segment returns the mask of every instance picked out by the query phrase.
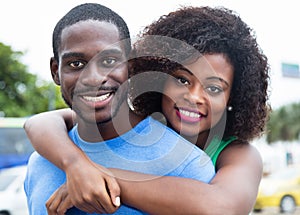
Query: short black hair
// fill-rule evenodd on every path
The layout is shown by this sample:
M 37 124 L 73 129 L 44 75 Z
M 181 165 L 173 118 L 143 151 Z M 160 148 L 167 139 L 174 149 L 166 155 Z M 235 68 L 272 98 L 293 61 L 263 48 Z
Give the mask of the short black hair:
M 59 20 L 54 29 L 53 33 L 52 42 L 54 58 L 59 62 L 58 55 L 58 50 L 61 44 L 61 36 L 63 29 L 76 23 L 82 21 L 88 20 L 92 20 L 105 21 L 116 25 L 119 31 L 120 37 L 121 40 L 125 40 L 126 50 L 126 54 L 129 54 L 131 50 L 131 46 L 130 35 L 128 27 L 126 23 L 120 15 L 108 8 L 100 4 L 92 3 L 86 3 L 77 6 L 72 9 Z

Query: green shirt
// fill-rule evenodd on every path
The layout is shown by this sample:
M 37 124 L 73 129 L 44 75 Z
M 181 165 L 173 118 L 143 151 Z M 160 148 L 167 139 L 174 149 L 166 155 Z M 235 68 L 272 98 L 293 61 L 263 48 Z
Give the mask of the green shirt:
M 218 137 L 214 137 L 209 145 L 205 150 L 205 151 L 209 156 L 211 158 L 214 165 L 215 166 L 216 166 L 216 162 L 218 158 L 218 157 L 221 152 L 226 146 L 238 138 L 234 136 L 231 136 L 231 137 L 224 139 L 220 140 Z

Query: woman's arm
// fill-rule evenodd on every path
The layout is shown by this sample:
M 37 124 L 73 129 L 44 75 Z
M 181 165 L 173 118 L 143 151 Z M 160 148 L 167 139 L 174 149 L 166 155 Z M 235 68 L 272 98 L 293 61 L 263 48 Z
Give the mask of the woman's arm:
M 218 160 L 218 170 L 216 175 L 209 185 L 195 180 L 171 177 L 166 177 L 152 178 L 154 177 L 113 169 L 112 171 L 117 178 L 118 182 L 121 187 L 121 198 L 124 204 L 127 204 L 152 214 L 227 214 L 245 215 L 250 213 L 256 200 L 257 193 L 262 174 L 262 163 L 260 155 L 253 146 L 249 145 L 236 144 L 229 146 L 223 150 Z
M 262 164 L 260 156 L 256 149 L 249 145 L 236 144 L 226 147 L 222 152 L 218 160 L 218 170 L 216 175 L 209 185 L 204 183 L 190 179 L 170 177 L 155 177 L 127 171 L 112 169 L 113 174 L 117 176 L 117 180 L 121 188 L 121 199 L 123 203 L 153 214 L 239 214 L 248 214 L 251 210 L 255 201 L 259 183 L 261 178 L 262 170 Z M 61 126 L 61 122 L 65 123 L 61 116 L 72 118 L 72 114 L 68 111 L 64 110 L 62 115 L 53 116 L 51 112 L 45 118 L 49 117 L 46 124 L 51 126 L 47 129 L 40 136 L 33 130 L 43 127 L 43 123 L 33 126 L 33 117 L 27 127 L 32 133 L 28 135 L 31 139 L 36 141 L 35 147 L 39 149 L 41 154 L 57 165 L 68 173 L 74 185 L 68 189 L 69 194 L 76 195 L 78 205 L 84 207 L 90 204 L 95 208 L 98 206 L 92 201 L 98 198 L 99 193 L 94 191 L 92 195 L 87 196 L 87 191 L 91 188 L 95 189 L 95 185 L 98 181 L 97 169 L 71 141 L 66 134 L 67 129 L 65 125 Z M 47 143 L 38 142 L 38 139 L 42 140 L 50 138 L 53 143 L 46 148 Z M 45 134 L 49 132 L 49 128 L 53 128 L 55 135 L 51 134 Z M 57 148 L 63 147 L 65 152 Z M 88 189 L 82 188 L 88 184 Z M 51 147 L 51 151 L 47 150 Z M 44 150 L 44 154 L 40 151 Z M 81 165 L 85 165 L 84 169 Z M 77 192 L 80 188 L 81 192 Z M 57 129 L 58 126 L 62 128 Z
M 33 146 L 36 151 L 41 155 L 46 158 L 62 170 L 66 170 L 69 166 L 71 164 L 84 154 L 80 153 L 80 149 L 74 144 L 67 144 L 72 143 L 67 134 L 72 127 L 75 122 L 75 116 L 74 112 L 70 109 L 62 109 L 60 110 L 51 111 L 38 114 L 31 117 L 25 122 L 24 127 L 25 131 Z M 71 151 L 73 153 L 68 153 Z
M 182 214 L 186 215 L 191 214 L 211 214 L 246 215 L 250 213 L 255 202 L 259 184 L 262 174 L 262 165 L 261 158 L 257 150 L 253 147 L 249 145 L 232 145 L 224 149 L 218 160 L 218 165 L 219 169 L 215 177 L 209 185 L 192 179 L 165 176 L 161 177 L 132 172 L 118 169 L 111 169 L 117 180 L 121 188 L 121 195 L 122 203 L 137 208 L 150 214 L 159 214 L 163 215 L 170 214 Z M 58 198 L 60 202 L 61 196 L 54 196 L 53 199 Z M 64 211 L 68 208 L 60 208 Z
M 119 207 L 118 198 L 120 195 L 120 189 L 116 181 L 110 172 L 105 168 L 98 165 L 96 166 L 71 140 L 68 135 L 68 131 L 73 127 L 75 116 L 74 112 L 69 109 L 62 109 L 38 114 L 30 118 L 25 122 L 24 127 L 28 137 L 36 151 L 66 173 L 68 190 L 75 206 L 80 209 L 86 209 L 88 207 L 96 212 L 103 207 L 102 211 L 104 210 L 111 213 Z M 98 200 L 92 201 L 89 199 L 90 197 Z M 98 183 L 97 187 L 93 186 Z

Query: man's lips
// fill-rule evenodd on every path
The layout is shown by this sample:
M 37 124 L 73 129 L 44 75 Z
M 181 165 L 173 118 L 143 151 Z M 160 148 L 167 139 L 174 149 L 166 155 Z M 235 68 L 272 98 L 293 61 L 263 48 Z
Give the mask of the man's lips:
M 91 108 L 96 109 L 100 109 L 105 107 L 111 100 L 115 92 L 111 91 L 107 92 L 99 92 L 79 94 L 76 95 L 78 98 L 88 106 Z
M 113 93 L 108 93 L 98 96 L 86 96 L 88 95 L 82 96 L 83 99 L 89 102 L 98 102 L 103 101 L 110 97 L 110 95 Z

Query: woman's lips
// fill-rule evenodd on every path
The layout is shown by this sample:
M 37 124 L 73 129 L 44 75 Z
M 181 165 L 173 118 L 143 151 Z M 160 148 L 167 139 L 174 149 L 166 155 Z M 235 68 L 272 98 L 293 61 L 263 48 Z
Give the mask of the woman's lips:
M 182 121 L 190 123 L 195 123 L 200 121 L 203 115 L 198 111 L 191 110 L 180 108 L 176 108 L 176 113 L 177 115 Z

